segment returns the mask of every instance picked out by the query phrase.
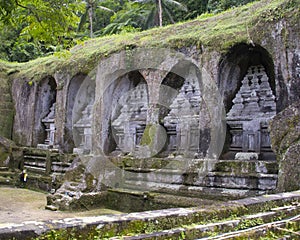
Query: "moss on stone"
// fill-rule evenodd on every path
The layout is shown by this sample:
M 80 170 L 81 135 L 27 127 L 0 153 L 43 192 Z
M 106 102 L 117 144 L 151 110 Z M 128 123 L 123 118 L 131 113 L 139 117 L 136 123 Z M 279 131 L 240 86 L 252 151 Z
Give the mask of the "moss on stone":
M 2 64 L 4 63 L 0 62 L 0 69 L 3 71 L 0 71 L 0 136 L 3 136 L 7 138 L 11 138 L 14 114 L 14 109 L 12 101 L 11 92 L 11 82 L 7 75 L 7 68 Z
M 300 188 L 300 174 L 299 165 L 300 143 L 300 131 L 299 133 L 300 119 L 299 115 L 300 113 L 300 103 L 296 102 L 278 114 L 274 117 L 270 124 L 270 130 L 271 144 L 273 149 L 278 157 L 279 165 L 279 169 L 277 189 L 279 191 L 289 191 L 296 190 Z
M 299 16 L 299 11 L 297 11 L 297 0 L 262 0 L 237 8 L 229 10 L 223 13 L 214 15 L 210 14 L 205 14 L 194 20 L 154 29 L 137 33 L 130 33 L 111 36 L 107 36 L 90 40 L 76 46 L 68 52 L 66 51 L 25 63 L 18 64 L 14 63 L 0 63 L 13 78 L 23 77 L 30 81 L 38 81 L 47 76 L 57 73 L 67 73 L 74 75 L 79 72 L 84 73 L 88 73 L 97 66 L 98 62 L 114 53 L 134 48 L 145 47 L 165 47 L 174 49 L 178 49 L 182 47 L 193 46 L 206 51 L 212 51 L 225 52 L 234 45 L 239 43 L 260 42 L 262 35 L 261 29 L 273 29 L 275 22 L 285 18 L 289 20 L 292 24 L 297 23 Z
M 0 166 L 8 166 L 9 162 L 7 161 L 11 159 L 9 158 L 12 158 L 12 151 L 16 146 L 14 142 L 8 139 L 3 137 L 0 134 Z
M 201 237 L 206 237 L 235 230 L 246 229 L 272 221 L 279 220 L 290 216 L 290 210 L 283 213 L 279 210 L 277 214 L 271 216 L 267 215 L 262 215 L 259 217 L 248 216 L 261 212 L 269 211 L 276 206 L 281 206 L 296 201 L 290 198 L 289 200 L 275 200 L 263 202 L 257 200 L 256 204 L 244 205 L 246 206 L 231 203 L 227 205 L 217 206 L 212 206 L 194 211 L 186 214 L 176 214 L 164 216 L 160 216 L 138 219 L 140 218 L 129 218 L 119 221 L 115 221 L 107 223 L 99 223 L 88 226 L 84 225 L 79 227 L 59 230 L 52 230 L 36 239 L 76 239 L 106 239 L 112 237 L 122 238 L 128 236 L 133 236 L 143 234 L 149 234 L 165 230 L 176 229 L 181 229 L 178 231 L 173 231 L 168 237 L 168 239 L 193 239 Z M 212 228 L 208 228 L 204 231 L 194 226 L 229 220 L 238 220 L 237 225 L 228 225 L 220 227 L 216 226 Z M 148 239 L 166 239 L 166 235 L 159 236 L 153 235 L 153 238 Z M 291 229 L 295 228 L 299 228 L 299 224 L 297 225 L 290 223 L 287 227 Z
M 155 125 L 148 124 L 145 129 L 142 137 L 140 143 L 140 145 L 144 145 L 145 147 L 145 145 L 149 146 L 153 145 L 153 141 L 155 137 L 156 129 L 155 130 Z

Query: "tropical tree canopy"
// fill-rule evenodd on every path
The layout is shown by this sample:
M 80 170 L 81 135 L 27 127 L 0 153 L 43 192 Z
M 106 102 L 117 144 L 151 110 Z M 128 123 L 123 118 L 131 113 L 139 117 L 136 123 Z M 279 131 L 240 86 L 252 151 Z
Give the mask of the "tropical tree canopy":
M 154 0 L 0 0 L 0 39 L 2 44 L 0 46 L 0 58 L 9 61 L 18 61 L 22 62 L 52 53 L 64 49 L 68 49 L 80 41 L 93 37 L 124 32 L 142 31 L 157 26 L 171 24 L 176 22 L 194 18 L 208 11 L 213 12 L 218 12 L 253 1 L 254 0 Z
M 144 4 L 148 4 L 152 5 L 152 6 L 151 10 L 147 19 L 148 22 L 152 21 L 152 26 L 162 26 L 163 24 L 163 11 L 168 16 L 169 20 L 173 23 L 175 23 L 175 22 L 172 16 L 173 8 L 176 8 L 183 11 L 187 11 L 187 7 L 184 4 L 174 0 L 134 0 L 137 2 Z

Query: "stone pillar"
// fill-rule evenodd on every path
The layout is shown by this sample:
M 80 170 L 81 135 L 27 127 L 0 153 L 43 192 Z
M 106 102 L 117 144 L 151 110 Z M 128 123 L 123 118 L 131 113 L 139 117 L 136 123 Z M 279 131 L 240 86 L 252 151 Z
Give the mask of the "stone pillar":
M 160 70 L 156 69 L 148 69 L 144 70 L 140 70 L 140 72 L 148 84 L 148 91 L 149 101 L 147 115 L 147 124 L 158 124 L 159 122 L 159 102 L 160 84 L 164 78 L 167 74 L 167 72 L 165 71 Z
M 67 73 L 55 73 L 54 77 L 57 83 L 56 103 L 56 117 L 55 115 L 56 132 L 55 145 L 59 146 L 60 149 L 63 148 L 64 138 L 64 130 L 66 119 L 66 113 L 67 103 L 66 105 L 68 88 L 70 80 L 70 75 Z
M 148 96 L 147 85 L 143 83 L 140 83 L 127 95 L 123 102 L 123 105 L 120 111 L 120 115 L 112 122 L 112 126 L 115 131 L 115 133 L 117 144 L 117 150 L 121 150 L 126 153 L 133 152 L 139 144 L 139 142 L 146 126 L 147 115 L 148 101 Z
M 200 115 L 207 114 L 203 112 L 200 114 L 201 102 L 201 95 L 199 86 L 198 81 L 193 78 L 189 79 L 186 79 L 178 94 L 170 106 L 170 111 L 168 115 L 164 118 L 164 125 L 166 128 L 169 141 L 169 145 L 166 151 L 175 150 L 180 154 L 187 156 L 193 156 L 199 152 L 200 138 Z M 176 142 L 175 139 L 174 134 L 176 137 Z

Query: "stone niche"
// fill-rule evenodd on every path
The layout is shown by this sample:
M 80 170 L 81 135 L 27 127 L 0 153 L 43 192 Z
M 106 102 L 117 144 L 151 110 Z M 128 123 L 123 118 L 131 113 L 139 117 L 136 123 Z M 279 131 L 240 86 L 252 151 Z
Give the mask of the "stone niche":
M 56 130 L 55 121 L 56 103 L 53 103 L 50 109 L 50 111 L 48 115 L 44 118 L 42 120 L 43 125 L 44 123 L 46 134 L 46 138 L 44 142 L 45 143 L 39 144 L 37 146 L 37 148 L 46 149 L 53 148 L 53 147 L 55 143 L 55 134 Z
M 268 157 L 272 152 L 270 142 L 270 138 L 268 130 L 269 121 L 276 115 L 276 108 L 275 97 L 270 86 L 265 69 L 262 65 L 257 65 L 255 66 L 250 66 L 242 81 L 242 85 L 233 100 L 233 106 L 227 114 L 227 123 L 230 129 L 231 141 L 229 149 L 230 152 L 235 153 L 235 159 L 243 160 L 244 159 L 259 159 Z
M 135 150 L 138 146 L 146 125 L 146 121 L 148 101 L 148 91 L 146 83 L 142 75 L 137 70 L 123 74 L 118 72 L 113 80 L 109 82 L 105 87 L 101 87 L 99 91 L 105 89 L 95 105 L 93 110 L 97 112 L 92 120 L 94 124 L 94 129 L 92 129 L 95 133 L 92 140 L 95 144 L 92 150 L 96 153 L 101 150 L 101 154 L 112 155 L 127 154 Z
M 55 116 L 56 90 L 57 86 L 54 78 L 48 77 L 41 81 L 38 87 L 36 102 L 35 107 L 36 105 L 35 112 L 35 121 L 33 137 L 33 145 L 34 145 L 40 148 L 52 148 L 55 143 Z
M 165 157 L 173 155 L 181 155 L 187 157 L 205 157 L 208 149 L 209 136 L 209 120 L 206 105 L 202 98 L 197 74 L 195 69 L 192 68 L 186 71 L 186 75 L 182 77 L 170 71 L 163 80 L 160 87 L 152 88 L 152 95 L 158 95 L 155 91 L 159 90 L 159 98 L 155 106 L 158 110 L 158 123 L 165 130 L 167 140 L 155 150 L 155 156 L 160 157 Z M 115 143 L 114 153 L 121 153 L 125 154 L 135 152 L 143 147 L 142 140 L 145 135 L 146 124 L 152 124 L 149 119 L 151 114 L 149 100 L 150 99 L 148 85 L 140 74 L 136 73 L 124 77 L 116 84 L 115 89 L 108 89 L 107 92 L 116 99 L 111 99 L 111 126 L 113 139 Z M 149 79 L 152 83 L 156 79 Z M 160 72 L 155 72 L 158 76 Z M 161 141 L 157 139 L 154 141 Z
M 74 107 L 76 97 L 81 85 L 88 76 L 84 74 L 80 73 L 79 73 L 70 80 L 68 87 L 67 95 L 66 112 L 65 124 L 64 131 L 63 142 L 63 146 L 61 146 L 65 152 L 71 153 L 75 147 L 75 145 L 73 137 L 73 128 L 72 115 Z
M 168 142 L 167 151 L 170 153 L 175 152 L 178 154 L 190 155 L 192 153 L 197 153 L 199 149 L 200 128 L 199 119 L 201 104 L 201 95 L 198 81 L 194 79 L 190 79 L 192 81 L 186 80 L 183 85 L 180 89 L 178 94 L 170 106 L 170 111 L 167 116 L 163 120 L 164 126 L 167 130 Z
M 119 115 L 116 119 L 113 120 L 111 125 L 113 129 L 113 133 L 115 137 L 117 147 L 116 150 L 119 151 L 121 150 L 124 153 L 129 153 L 135 151 L 139 147 L 146 125 L 148 105 L 148 90 L 146 82 L 140 82 L 136 87 L 129 91 L 120 98 L 118 102 L 121 108 Z
M 222 159 L 250 159 L 273 160 L 276 158 L 270 147 L 270 140 L 268 128 L 270 119 L 273 118 L 280 107 L 280 103 L 277 103 L 275 94 L 276 90 L 274 64 L 272 57 L 267 50 L 258 45 L 250 45 L 242 43 L 234 46 L 229 51 L 220 61 L 218 72 L 218 85 L 221 95 L 223 96 L 225 109 L 227 113 L 226 121 L 227 125 L 226 143 L 223 150 Z
M 202 96 L 200 82 L 199 80 L 201 75 L 197 71 L 195 67 L 189 65 L 183 70 L 174 68 L 174 72 L 184 72 L 183 76 L 180 76 L 174 73 L 169 73 L 162 83 L 162 86 L 160 94 L 162 98 L 170 98 L 161 100 L 164 103 L 169 103 L 168 109 L 165 113 L 161 120 L 162 125 L 165 127 L 167 135 L 167 142 L 164 153 L 161 156 L 168 155 L 170 156 L 175 155 L 180 155 L 193 158 L 195 157 L 200 158 L 206 157 L 210 140 L 209 119 L 209 114 L 206 108 L 206 104 Z M 166 94 L 169 86 L 172 90 L 169 91 L 173 94 Z M 164 85 L 168 87 L 165 89 Z
M 73 153 L 85 154 L 89 154 L 92 149 L 92 127 L 93 107 L 95 99 L 95 81 L 89 78 L 85 78 L 85 81 L 81 84 L 80 88 L 77 93 L 76 102 L 74 102 L 73 107 L 72 115 L 73 137 L 75 147 L 73 149 Z

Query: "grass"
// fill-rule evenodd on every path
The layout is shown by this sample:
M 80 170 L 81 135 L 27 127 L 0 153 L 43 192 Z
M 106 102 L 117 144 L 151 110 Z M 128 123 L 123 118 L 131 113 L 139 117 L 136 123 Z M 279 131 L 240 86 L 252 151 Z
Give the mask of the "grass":
M 30 81 L 38 81 L 49 75 L 53 75 L 60 72 L 68 73 L 72 76 L 80 72 L 87 73 L 95 67 L 100 60 L 109 56 L 114 53 L 129 48 L 142 47 L 165 47 L 174 49 L 178 49 L 184 47 L 195 46 L 199 49 L 204 48 L 206 53 L 213 51 L 217 51 L 221 53 L 225 53 L 234 45 L 238 43 L 248 43 L 251 41 L 260 43 L 262 39 L 262 29 L 270 29 L 274 28 L 273 22 L 285 18 L 296 23 L 299 18 L 299 13 L 296 8 L 300 0 L 262 0 L 237 8 L 231 9 L 215 15 L 211 14 L 203 14 L 194 20 L 136 33 L 131 33 L 101 37 L 84 42 L 76 46 L 69 51 L 64 51 L 51 56 L 41 58 L 25 63 L 6 63 L 0 62 L 0 68 L 4 65 L 14 78 L 19 77 L 23 77 Z

